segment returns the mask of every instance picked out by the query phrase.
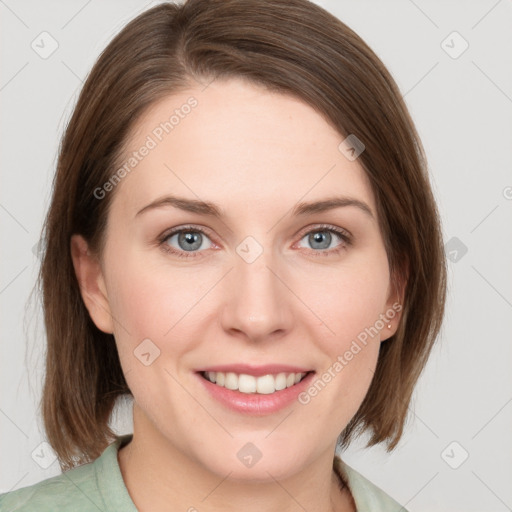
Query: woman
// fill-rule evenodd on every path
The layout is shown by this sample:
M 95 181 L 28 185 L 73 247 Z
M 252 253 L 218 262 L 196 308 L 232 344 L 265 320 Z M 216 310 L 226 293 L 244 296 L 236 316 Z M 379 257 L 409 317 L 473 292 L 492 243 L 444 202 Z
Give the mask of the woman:
M 62 142 L 52 200 L 46 222 L 41 280 L 48 344 L 42 413 L 48 438 L 65 473 L 0 497 L 1 510 L 201 510 L 313 510 L 317 511 L 400 510 L 400 505 L 335 455 L 337 442 L 346 447 L 353 437 L 367 430 L 370 444 L 385 443 L 391 451 L 401 438 L 411 394 L 441 326 L 445 296 L 445 264 L 438 215 L 430 187 L 422 145 L 395 83 L 379 59 L 357 35 L 336 18 L 307 0 L 190 0 L 183 5 L 163 4 L 146 11 L 128 24 L 106 48 L 87 79 Z M 109 426 L 113 406 L 122 396 L 133 396 L 134 434 L 116 438 Z

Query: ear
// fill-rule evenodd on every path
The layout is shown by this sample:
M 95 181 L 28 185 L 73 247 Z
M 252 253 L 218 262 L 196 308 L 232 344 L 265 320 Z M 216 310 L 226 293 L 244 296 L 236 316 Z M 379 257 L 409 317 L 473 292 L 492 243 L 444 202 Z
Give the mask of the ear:
M 89 249 L 87 241 L 80 235 L 72 235 L 70 246 L 73 264 L 76 277 L 79 284 L 81 295 L 85 305 L 95 325 L 102 331 L 109 334 L 113 333 L 113 322 L 104 279 L 99 259 Z
M 405 294 L 406 285 L 408 280 L 408 265 L 406 265 L 401 270 L 391 277 L 388 296 L 386 303 L 386 309 L 383 313 L 382 318 L 385 323 L 385 326 L 381 331 L 380 342 L 387 340 L 397 332 L 404 307 L 403 305 Z

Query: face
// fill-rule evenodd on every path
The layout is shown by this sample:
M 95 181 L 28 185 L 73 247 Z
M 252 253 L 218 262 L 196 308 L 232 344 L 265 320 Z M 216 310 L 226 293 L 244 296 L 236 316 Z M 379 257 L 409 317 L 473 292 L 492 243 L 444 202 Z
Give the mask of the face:
M 96 275 L 93 264 L 74 253 L 75 268 L 82 282 L 86 304 L 98 328 L 114 334 L 126 380 L 134 396 L 137 418 L 134 435 L 148 436 L 219 476 L 247 479 L 283 478 L 334 448 L 337 437 L 357 411 L 369 387 L 377 361 L 380 342 L 395 333 L 397 320 L 393 306 L 388 263 L 370 184 L 358 160 L 350 161 L 338 148 L 343 138 L 310 106 L 290 96 L 267 92 L 262 87 L 237 80 L 215 81 L 205 89 L 193 88 L 155 104 L 137 124 L 123 160 L 131 171 L 118 173 L 121 181 L 96 193 L 100 196 L 113 193 L 105 244 Z M 321 208 L 326 200 L 339 200 L 335 207 Z

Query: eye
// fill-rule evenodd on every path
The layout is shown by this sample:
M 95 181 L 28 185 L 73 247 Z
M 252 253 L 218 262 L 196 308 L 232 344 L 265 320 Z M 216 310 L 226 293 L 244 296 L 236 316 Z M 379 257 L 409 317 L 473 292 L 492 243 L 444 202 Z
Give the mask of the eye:
M 201 228 L 193 226 L 186 226 L 177 228 L 165 233 L 158 242 L 164 251 L 180 257 L 198 257 L 199 253 L 214 246 L 206 232 Z M 302 237 L 299 243 L 305 239 L 312 249 L 311 254 L 319 256 L 335 255 L 348 247 L 351 243 L 351 235 L 346 231 L 340 228 L 328 225 L 322 225 L 305 233 Z M 336 246 L 336 239 L 341 240 Z
M 165 251 L 176 255 L 180 257 L 195 257 L 198 251 L 211 248 L 213 245 L 211 241 L 204 230 L 200 228 L 191 226 L 187 226 L 172 230 L 164 235 L 160 241 L 160 245 Z
M 302 237 L 301 241 L 306 239 L 306 243 L 314 250 L 313 255 L 322 255 L 337 254 L 351 244 L 351 239 L 349 233 L 343 229 L 327 225 L 325 226 L 319 226 L 315 229 L 309 231 Z M 336 239 L 342 240 L 336 246 Z

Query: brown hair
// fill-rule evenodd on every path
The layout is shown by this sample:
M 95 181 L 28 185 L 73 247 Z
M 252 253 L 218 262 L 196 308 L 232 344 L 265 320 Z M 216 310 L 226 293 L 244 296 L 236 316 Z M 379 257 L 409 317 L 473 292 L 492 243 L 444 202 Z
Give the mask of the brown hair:
M 296 96 L 315 108 L 344 137 L 354 133 L 366 146 L 359 159 L 371 182 L 393 282 L 405 284 L 402 315 L 397 333 L 381 345 L 376 371 L 368 392 L 356 415 L 339 437 L 344 446 L 361 431 L 370 431 L 369 446 L 386 440 L 388 449 L 393 449 L 401 437 L 413 388 L 426 362 L 442 322 L 446 290 L 446 266 L 438 213 L 429 183 L 424 149 L 398 88 L 382 62 L 357 34 L 328 12 L 306 0 L 190 0 L 182 5 L 166 3 L 147 10 L 128 24 L 104 50 L 88 76 L 62 140 L 51 202 L 44 229 L 45 248 L 40 275 L 47 340 L 46 372 L 42 402 L 42 413 L 47 436 L 64 470 L 96 458 L 115 436 L 108 424 L 117 398 L 130 393 L 122 372 L 113 336 L 100 331 L 93 323 L 82 300 L 70 253 L 71 234 L 82 234 L 94 250 L 100 252 L 112 192 L 99 201 L 93 192 L 110 179 L 133 126 L 150 105 L 170 94 L 185 90 L 196 80 L 206 82 L 216 78 L 240 77 L 275 91 Z

